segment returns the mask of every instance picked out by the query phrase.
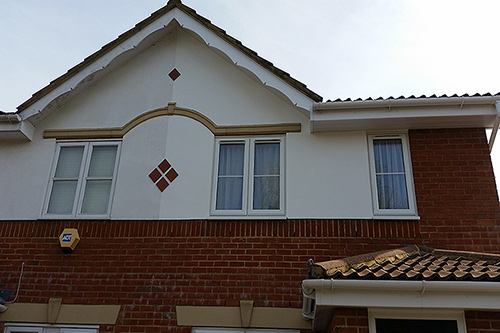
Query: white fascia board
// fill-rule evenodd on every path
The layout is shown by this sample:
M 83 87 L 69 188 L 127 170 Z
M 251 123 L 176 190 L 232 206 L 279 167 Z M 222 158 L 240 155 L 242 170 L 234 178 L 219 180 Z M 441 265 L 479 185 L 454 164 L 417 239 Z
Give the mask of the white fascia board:
M 264 85 L 280 92 L 289 99 L 290 103 L 309 112 L 314 101 L 303 94 L 274 74 L 270 72 L 245 54 L 204 26 L 183 12 L 181 12 L 175 17 L 183 28 L 191 31 L 197 35 L 209 46 L 225 54 L 233 63 L 233 64 L 250 72 Z
M 135 34 L 116 46 L 69 78 L 64 82 L 29 106 L 20 113 L 23 120 L 31 117 L 43 111 L 48 107 L 57 99 L 71 93 L 81 82 L 109 66 L 111 62 L 119 56 L 129 51 L 139 52 L 138 46 L 148 37 L 166 27 L 175 19 L 180 25 L 180 26 L 191 31 L 199 36 L 208 46 L 216 49 L 227 55 L 235 65 L 243 68 L 253 73 L 263 84 L 279 91 L 289 99 L 291 103 L 302 109 L 310 111 L 313 101 L 276 76 L 265 69 L 243 53 L 182 11 L 178 8 L 174 8 L 146 26 Z
M 469 281 L 465 282 L 455 281 L 417 281 L 337 280 L 303 280 L 304 297 L 314 298 L 316 306 L 353 307 L 367 307 L 430 308 L 466 309 L 473 310 L 500 310 L 500 282 Z
M 22 121 L 18 114 L 11 113 L 13 114 L 0 115 L 0 141 L 31 141 L 33 137 L 35 127 L 31 123 L 27 121 Z
M 128 38 L 91 63 L 90 63 L 57 87 L 25 109 L 20 114 L 23 120 L 27 119 L 34 115 L 41 112 L 55 100 L 59 97 L 69 93 L 75 89 L 79 83 L 94 74 L 106 68 L 115 59 L 126 52 L 134 50 L 142 41 L 152 34 L 166 27 L 175 17 L 180 9 L 173 9 L 153 22 L 149 24 L 132 36 Z
M 361 107 L 357 108 L 348 107 L 329 110 L 313 111 L 311 118 L 312 132 L 331 131 L 374 130 L 379 130 L 403 128 L 411 129 L 424 128 L 480 127 L 489 127 L 493 126 L 497 113 L 494 102 L 493 104 L 489 99 L 487 103 L 465 104 L 461 105 L 443 104 L 437 103 L 433 105 L 426 103 L 410 105 L 388 106 L 375 107 L 374 105 L 368 108 Z

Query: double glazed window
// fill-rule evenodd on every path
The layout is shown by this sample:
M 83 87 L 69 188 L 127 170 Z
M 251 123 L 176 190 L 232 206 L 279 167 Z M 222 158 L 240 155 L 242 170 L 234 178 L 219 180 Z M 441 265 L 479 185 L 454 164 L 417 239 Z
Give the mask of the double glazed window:
M 369 137 L 373 203 L 376 215 L 408 215 L 415 214 L 414 194 L 408 145 L 406 135 L 396 135 L 392 136 L 371 136 Z
M 84 143 L 62 143 L 58 144 L 51 180 L 48 191 L 48 197 L 44 212 L 46 216 L 91 216 L 104 217 L 109 216 L 110 203 L 112 198 L 117 166 L 120 144 L 119 142 L 88 142 Z
M 282 139 L 243 139 L 241 140 L 217 140 L 216 161 L 216 172 L 214 188 L 214 200 L 212 212 L 216 214 L 256 215 L 263 214 L 283 214 L 284 181 L 283 176 L 283 155 Z

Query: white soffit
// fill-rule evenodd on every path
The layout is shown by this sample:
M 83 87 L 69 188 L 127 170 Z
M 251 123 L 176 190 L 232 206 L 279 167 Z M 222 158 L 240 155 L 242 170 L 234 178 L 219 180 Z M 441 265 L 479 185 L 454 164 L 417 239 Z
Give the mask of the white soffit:
M 126 39 L 95 60 L 89 63 L 58 86 L 40 98 L 20 112 L 22 120 L 29 119 L 34 125 L 46 116 L 43 115 L 65 103 L 66 99 L 78 94 L 88 85 L 109 71 L 118 67 L 143 50 L 158 42 L 162 37 L 171 32 L 179 25 L 188 31 L 196 35 L 211 48 L 226 55 L 226 59 L 244 71 L 252 73 L 251 77 L 270 89 L 275 94 L 282 98 L 286 97 L 287 101 L 298 108 L 304 113 L 308 115 L 313 101 L 278 77 L 264 68 L 242 52 L 188 15 L 178 8 L 174 8 L 137 31 L 134 35 Z
M 457 97 L 402 99 L 374 100 L 315 103 L 311 114 L 311 124 L 312 132 L 333 131 L 371 130 L 416 129 L 449 128 L 466 128 L 477 127 L 492 128 L 497 114 L 495 103 L 500 100 L 500 96 L 481 96 L 479 97 Z

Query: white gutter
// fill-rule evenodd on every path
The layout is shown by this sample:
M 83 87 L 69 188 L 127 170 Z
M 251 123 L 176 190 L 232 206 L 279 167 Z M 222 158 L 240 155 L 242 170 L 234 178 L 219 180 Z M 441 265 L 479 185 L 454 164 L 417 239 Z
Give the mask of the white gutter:
M 424 308 L 443 308 L 489 310 L 500 311 L 500 282 L 470 281 L 418 281 L 396 280 L 361 280 L 309 279 L 302 282 L 304 300 L 303 303 L 302 316 L 307 319 L 314 319 L 316 306 L 345 307 L 365 307 Z
M 0 122 L 18 123 L 21 122 L 21 117 L 16 113 L 3 113 L 1 114 L 0 115 Z
M 497 116 L 496 116 L 489 142 L 489 150 L 491 153 L 493 146 L 496 136 L 497 132 L 500 125 L 500 101 L 497 101 L 496 100 L 495 105 L 497 112 Z
M 334 102 L 314 103 L 312 109 L 314 111 L 323 111 L 343 109 L 381 108 L 403 107 L 439 106 L 457 106 L 461 108 L 465 105 L 491 105 L 500 100 L 500 96 L 471 96 L 469 97 L 432 97 L 412 98 L 390 99 L 365 100 L 343 101 Z
M 19 114 L 15 113 L 0 113 L 0 141 L 30 141 L 32 140 L 35 128 L 29 121 L 23 121 Z

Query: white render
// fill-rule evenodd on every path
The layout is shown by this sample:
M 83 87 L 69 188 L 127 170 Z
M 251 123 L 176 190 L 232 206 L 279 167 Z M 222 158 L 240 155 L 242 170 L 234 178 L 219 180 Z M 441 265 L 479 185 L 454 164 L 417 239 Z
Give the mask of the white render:
M 285 214 L 270 218 L 372 218 L 366 137 L 364 132 L 310 134 L 309 121 L 303 109 L 293 105 L 283 94 L 275 93 L 246 71 L 242 70 L 184 29 L 173 30 L 160 41 L 98 79 L 88 82 L 86 87 L 53 110 L 37 120 L 32 141 L 0 142 L 2 154 L 0 161 L 2 197 L 0 204 L 1 219 L 42 219 L 42 207 L 45 200 L 50 171 L 56 147 L 56 139 L 42 139 L 43 130 L 50 129 L 105 128 L 120 127 L 139 115 L 174 102 L 179 107 L 191 109 L 205 115 L 217 125 L 240 125 L 302 123 L 302 132 L 284 134 L 285 164 Z M 204 125 L 190 118 L 178 116 L 165 116 L 148 119 L 124 135 L 110 219 L 189 219 L 222 218 L 210 215 L 212 195 L 215 137 Z M 162 193 L 147 176 L 165 157 L 179 173 L 178 178 Z M 182 75 L 173 82 L 167 75 L 175 67 Z M 313 101 L 302 95 L 300 99 L 312 105 Z M 28 194 L 25 186 L 31 187 Z

